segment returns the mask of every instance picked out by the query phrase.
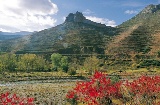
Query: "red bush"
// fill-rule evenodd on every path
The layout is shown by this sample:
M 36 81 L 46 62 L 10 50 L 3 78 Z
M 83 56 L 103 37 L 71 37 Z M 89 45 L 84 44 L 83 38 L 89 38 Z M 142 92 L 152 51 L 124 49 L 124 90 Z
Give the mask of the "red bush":
M 130 94 L 130 95 L 132 98 L 133 99 L 139 100 L 139 103 L 144 103 L 144 102 L 148 105 L 152 104 L 153 105 L 155 104 L 156 100 L 157 99 L 159 94 L 160 94 L 160 76 L 155 76 L 151 77 L 147 76 L 142 76 L 136 80 L 133 80 L 133 82 L 130 82 L 126 81 L 125 87 L 127 88 Z
M 13 95 L 8 92 L 5 93 L 0 95 L 0 103 L 3 105 L 35 105 L 33 104 L 34 98 L 21 98 L 19 97 L 15 94 L 13 94 Z
M 107 78 L 107 75 L 103 74 L 100 72 L 96 72 L 90 80 L 90 81 L 79 82 L 77 83 L 75 88 L 71 91 L 68 92 L 67 96 L 66 96 L 69 101 L 70 99 L 70 102 L 74 105 L 73 101 L 77 100 L 78 101 L 87 103 L 89 105 L 99 105 L 112 103 L 112 100 L 110 100 L 114 97 L 115 98 L 121 97 L 120 90 L 121 82 L 118 82 L 114 84 L 112 84 L 110 78 Z
M 117 99 L 121 101 L 123 103 L 128 103 L 133 105 L 137 105 L 141 104 L 146 105 L 159 105 L 160 103 L 160 102 L 158 102 L 160 98 L 160 76 L 155 76 L 151 77 L 147 76 L 142 76 L 139 78 L 130 82 L 127 81 L 122 83 L 123 82 L 119 82 L 112 84 L 110 78 L 107 78 L 107 75 L 103 74 L 100 72 L 96 72 L 93 76 L 89 81 L 79 82 L 78 82 L 73 90 L 68 92 L 67 96 L 66 97 L 72 105 L 76 105 L 79 102 L 83 102 L 89 105 L 109 105 L 111 104 L 113 99 Z

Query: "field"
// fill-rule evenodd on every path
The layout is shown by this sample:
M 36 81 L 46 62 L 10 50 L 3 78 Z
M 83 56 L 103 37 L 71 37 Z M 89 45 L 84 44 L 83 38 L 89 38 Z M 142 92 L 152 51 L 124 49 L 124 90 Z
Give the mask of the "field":
M 14 93 L 21 97 L 34 97 L 34 104 L 37 105 L 64 105 L 69 104 L 66 100 L 66 95 L 68 91 L 75 87 L 76 81 L 80 80 L 82 79 L 77 79 L 78 73 L 75 77 L 77 78 L 74 78 L 74 76 L 68 79 L 63 77 L 70 77 L 67 74 L 58 72 L 40 72 L 24 73 L 18 72 L 20 73 L 7 73 L 7 71 L 3 76 L 1 74 L 1 80 L 4 80 L 0 82 L 0 93 L 2 93 L 9 92 L 13 94 Z M 140 69 L 138 70 L 127 70 L 122 72 L 120 71 L 113 70 L 105 72 L 105 73 L 110 75 L 112 77 L 119 75 L 121 80 L 125 80 L 127 79 L 131 81 L 137 78 L 142 75 L 154 76 L 155 75 L 160 75 L 160 70 L 158 69 L 153 70 L 155 71 L 149 71 L 146 69 Z M 118 100 L 112 100 L 119 105 L 122 103 Z M 57 78 L 51 79 L 51 77 L 55 77 Z M 6 78 L 4 78 L 4 76 L 5 74 Z
M 2 93 L 9 92 L 13 94 L 14 93 L 16 93 L 18 96 L 23 97 L 34 97 L 35 100 L 34 101 L 35 105 L 65 105 L 66 103 L 65 97 L 68 90 L 70 90 L 75 84 L 75 82 L 69 82 L 69 81 L 65 83 L 64 82 L 52 83 L 39 83 L 25 84 L 21 84 L 11 85 L 11 84 L 7 86 L 0 86 L 0 92 Z

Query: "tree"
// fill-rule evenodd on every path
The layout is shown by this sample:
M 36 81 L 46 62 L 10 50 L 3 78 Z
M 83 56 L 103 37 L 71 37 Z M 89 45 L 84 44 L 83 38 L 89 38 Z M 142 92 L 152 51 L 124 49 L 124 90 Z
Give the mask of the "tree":
M 6 66 L 7 64 L 6 68 L 10 71 L 15 71 L 17 60 L 15 59 L 17 59 L 15 54 L 7 54 L 7 59 Z
M 37 56 L 35 59 L 35 63 L 34 61 L 35 65 L 34 63 L 34 69 L 37 71 L 45 71 L 49 69 L 50 68 L 49 63 L 49 62 L 45 60 L 42 56 Z
M 67 73 L 68 71 L 68 66 L 69 66 L 68 62 L 68 58 L 69 57 L 63 56 L 61 59 L 60 65 L 63 71 Z
M 95 56 L 91 56 L 93 57 L 89 57 L 85 59 L 84 63 L 83 67 L 84 65 L 85 70 L 87 70 L 89 74 L 93 74 L 95 71 L 96 70 L 98 69 L 100 60 Z
M 25 54 L 19 57 L 19 61 L 17 65 L 18 66 L 17 69 L 20 70 L 27 70 L 27 72 L 31 72 L 29 71 L 34 70 L 35 63 L 37 56 L 34 54 Z
M 50 65 L 48 61 L 47 60 L 42 57 L 44 56 L 40 56 L 33 54 L 25 54 L 18 57 L 17 69 L 21 71 L 25 71 L 26 69 L 27 72 L 34 71 L 46 71 L 50 69 Z
M 17 58 L 15 54 L 4 54 L 0 55 L 0 62 L 1 68 L 0 66 L 1 70 L 6 70 L 4 71 L 8 70 L 11 71 L 15 71 L 17 60 Z
M 71 76 L 76 74 L 78 70 L 79 72 L 78 73 L 82 76 L 83 72 L 83 70 L 81 66 L 83 65 L 80 65 L 80 60 L 76 58 L 73 58 L 69 64 L 69 67 L 68 74 L 71 75 Z
M 62 55 L 57 53 L 53 53 L 51 56 L 52 63 L 53 69 L 57 71 L 57 69 L 61 69 L 62 70 L 65 72 L 69 71 L 68 70 L 68 57 L 64 56 L 62 56 Z
M 0 73 L 2 73 L 4 69 L 4 65 L 0 59 Z
M 53 69 L 57 71 L 57 70 L 60 66 L 62 64 L 60 64 L 62 56 L 62 55 L 57 53 L 53 53 L 51 56 L 52 63 Z

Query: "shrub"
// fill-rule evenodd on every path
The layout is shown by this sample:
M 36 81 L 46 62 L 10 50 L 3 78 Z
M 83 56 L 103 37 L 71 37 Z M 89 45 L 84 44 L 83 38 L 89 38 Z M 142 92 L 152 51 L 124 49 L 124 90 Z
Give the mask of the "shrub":
M 1 94 L 0 97 L 0 105 L 34 105 L 33 100 L 34 102 L 34 98 L 29 98 L 31 97 L 27 98 L 21 98 L 16 95 L 17 94 L 13 94 L 13 95 L 8 92 Z
M 68 74 L 72 76 L 75 75 L 76 75 L 76 70 L 72 69 L 71 68 L 68 72 Z
M 79 102 L 83 102 L 89 105 L 110 105 L 112 102 L 112 98 L 119 98 L 121 97 L 120 91 L 121 82 L 119 82 L 112 84 L 110 78 L 105 78 L 108 76 L 105 74 L 100 73 L 102 72 L 95 72 L 95 74 L 91 77 L 89 81 L 77 82 L 76 87 L 71 91 L 69 91 L 66 97 L 72 105 L 74 105 Z M 74 102 L 76 103 L 73 103 Z
M 122 81 L 116 82 L 112 82 L 110 78 L 107 78 L 107 75 L 103 74 L 100 72 L 95 72 L 95 74 L 87 81 L 78 82 L 73 90 L 69 91 L 66 97 L 69 103 L 70 101 L 71 105 L 77 105 L 77 103 L 82 103 L 90 105 L 110 105 L 116 101 L 114 100 L 118 100 L 124 104 L 128 103 L 130 105 L 160 105 L 160 76 L 155 76 L 151 77 L 147 76 L 141 76 L 141 77 L 130 82 L 127 80 L 122 83 Z
M 160 92 L 160 76 L 155 76 L 151 77 L 147 76 L 141 76 L 141 77 L 137 79 L 132 82 L 130 82 L 126 81 L 126 85 L 125 83 L 124 85 L 128 92 L 126 92 L 130 95 L 128 95 L 131 102 L 134 102 L 136 104 L 154 105 L 158 104 L 157 103 L 157 99 L 159 98 Z
M 114 83 L 119 82 L 121 78 L 120 75 L 115 75 L 110 77 L 112 83 Z

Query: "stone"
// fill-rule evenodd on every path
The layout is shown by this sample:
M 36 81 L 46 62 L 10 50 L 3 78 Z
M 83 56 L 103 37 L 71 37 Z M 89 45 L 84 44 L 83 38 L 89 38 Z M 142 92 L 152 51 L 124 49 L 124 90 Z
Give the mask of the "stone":
M 79 22 L 88 24 L 93 25 L 99 27 L 106 27 L 106 25 L 104 24 L 94 22 L 85 18 L 82 13 L 77 11 L 75 14 L 71 13 L 67 16 L 65 22 L 72 22 L 81 23 Z

